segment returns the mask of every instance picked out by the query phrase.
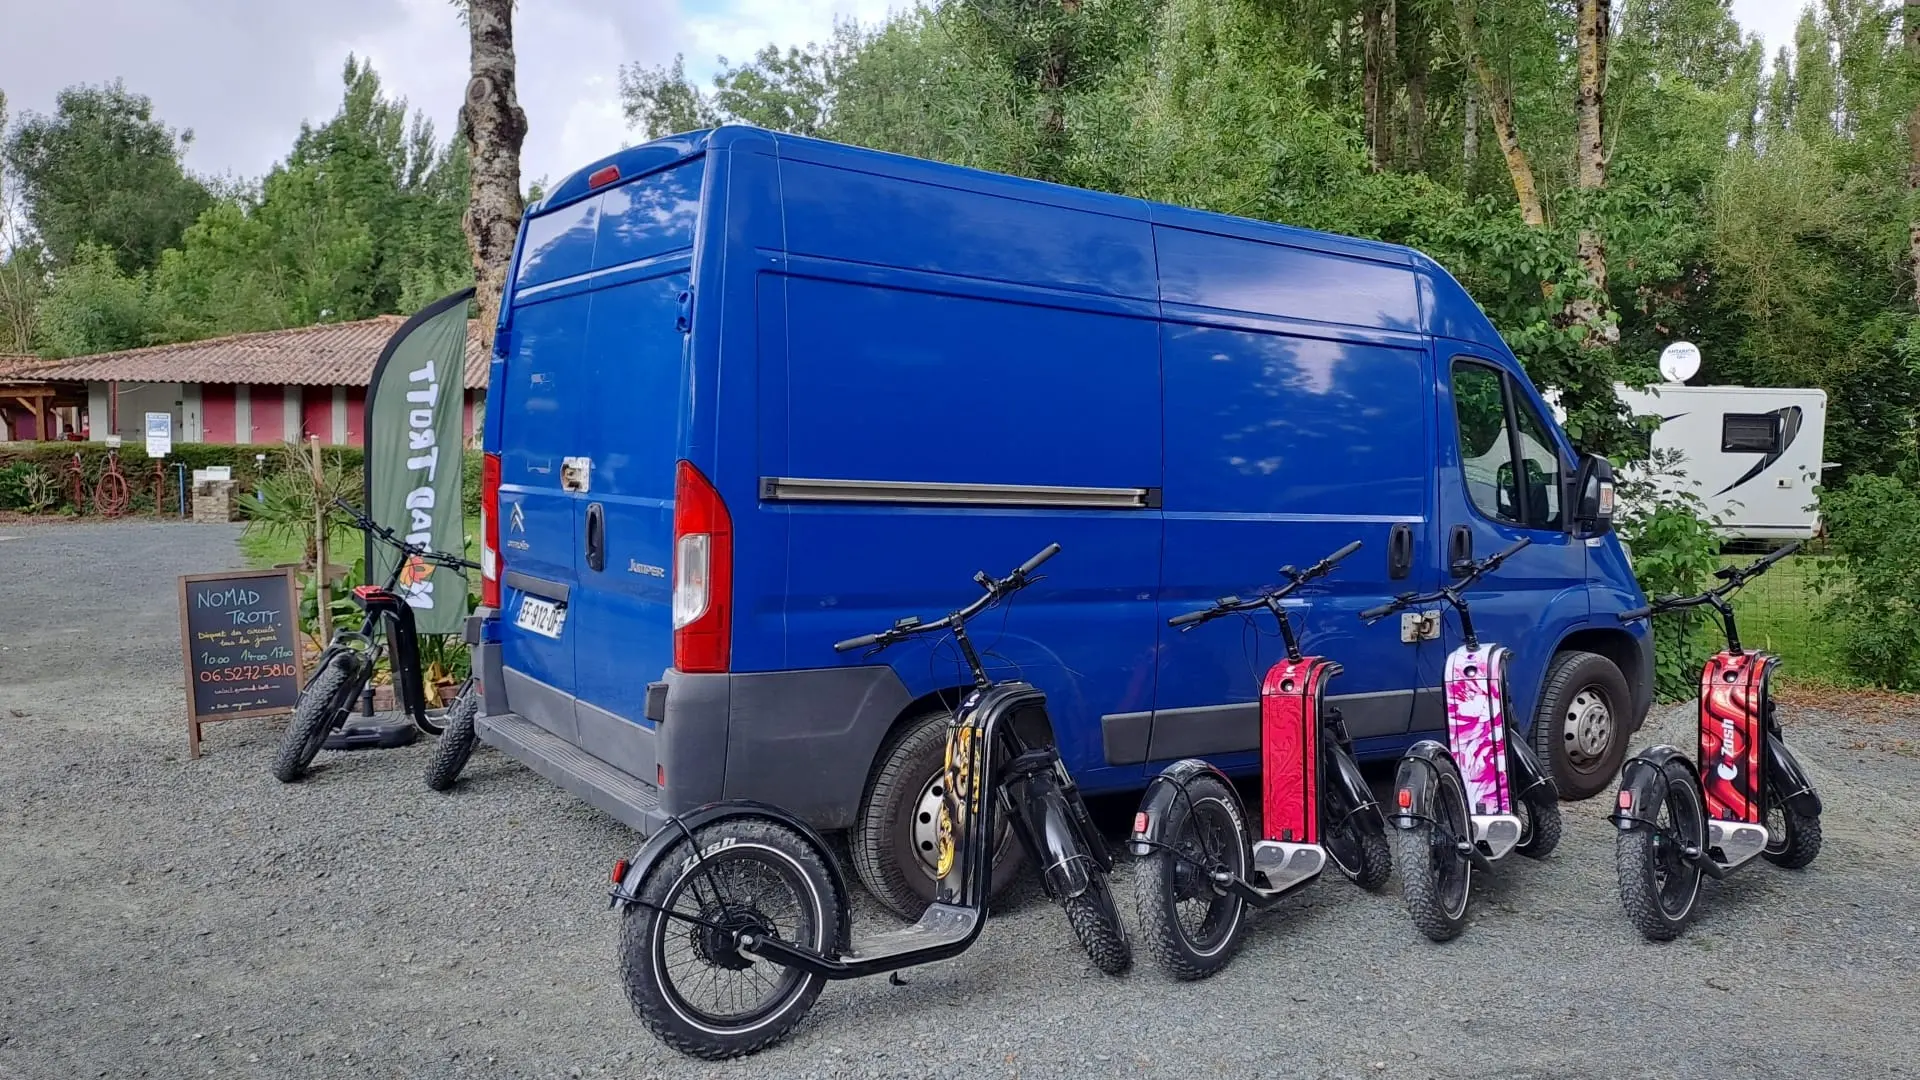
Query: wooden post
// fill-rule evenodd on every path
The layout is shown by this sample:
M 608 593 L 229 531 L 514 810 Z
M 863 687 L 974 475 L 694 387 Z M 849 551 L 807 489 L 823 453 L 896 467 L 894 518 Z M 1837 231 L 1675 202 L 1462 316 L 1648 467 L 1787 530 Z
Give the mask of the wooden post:
M 317 629 L 322 648 L 331 640 L 330 591 L 327 575 L 329 562 L 328 545 L 328 528 L 329 508 L 322 500 L 324 489 L 324 471 L 319 436 L 309 436 L 311 474 L 316 500 L 316 569 Z

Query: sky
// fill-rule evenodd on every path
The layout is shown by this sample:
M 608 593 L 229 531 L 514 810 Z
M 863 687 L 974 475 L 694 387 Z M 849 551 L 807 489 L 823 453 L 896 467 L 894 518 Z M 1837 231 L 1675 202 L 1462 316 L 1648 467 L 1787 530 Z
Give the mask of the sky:
M 433 119 L 443 139 L 451 134 L 466 79 L 468 41 L 447 0 L 0 0 L 0 85 L 11 113 L 50 112 L 61 87 L 123 78 L 129 89 L 149 96 L 166 124 L 194 133 L 186 164 L 192 171 L 209 176 L 259 177 L 288 152 L 302 120 L 320 123 L 335 112 L 341 93 L 340 71 L 349 52 L 371 60 L 387 88 Z M 523 180 L 553 180 L 638 138 L 626 126 L 618 100 L 618 70 L 623 63 L 660 64 L 684 53 L 689 72 L 705 87 L 721 55 L 738 62 L 770 42 L 786 45 L 826 40 L 837 18 L 874 24 L 914 0 L 520 0 L 515 27 L 520 100 L 530 127 L 523 151 Z M 1801 0 L 1732 0 L 1742 26 L 1766 39 L 1768 55 L 1791 39 Z

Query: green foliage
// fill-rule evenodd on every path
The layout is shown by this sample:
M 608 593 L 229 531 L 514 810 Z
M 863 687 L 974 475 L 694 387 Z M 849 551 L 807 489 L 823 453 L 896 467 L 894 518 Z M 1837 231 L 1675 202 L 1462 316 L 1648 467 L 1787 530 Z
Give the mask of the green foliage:
M 105 249 L 119 268 L 131 273 L 150 268 L 211 200 L 206 188 L 184 173 L 179 160 L 191 140 L 191 132 L 177 135 L 153 117 L 151 101 L 116 82 L 103 86 L 75 86 L 59 92 L 53 116 L 28 114 L 13 128 L 4 145 L 5 162 L 28 203 L 31 228 L 57 265 L 72 263 L 88 245 Z
M 257 531 L 271 537 L 296 538 L 300 541 L 304 566 L 314 566 L 323 517 L 330 538 L 335 522 L 345 520 L 335 506 L 337 500 L 354 501 L 361 487 L 361 470 L 323 459 L 317 483 L 304 448 L 288 443 L 269 456 L 267 473 L 259 479 L 257 490 L 241 492 L 237 501 L 248 532 Z
M 53 509 L 58 500 L 57 484 L 53 475 L 40 465 L 27 461 L 9 461 L 0 464 L 0 509 L 41 515 Z
M 1846 643 L 1844 658 L 1852 673 L 1877 685 L 1906 690 L 1920 689 L 1920 544 L 1920 490 L 1911 475 L 1858 475 L 1823 497 L 1822 504 L 1836 561 L 1820 588 L 1829 594 L 1827 613 L 1838 623 Z
M 1712 574 L 1720 567 L 1720 542 L 1712 528 L 1719 522 L 1707 516 L 1701 498 L 1674 482 L 1685 463 L 1676 452 L 1662 451 L 1619 480 L 1617 489 L 1620 511 L 1614 527 L 1629 551 L 1632 569 L 1643 592 L 1650 598 L 1666 594 L 1694 595 L 1712 584 Z M 1661 615 L 1655 623 L 1655 692 L 1664 700 L 1683 700 L 1696 695 L 1701 664 L 1716 647 L 1718 629 L 1700 609 Z
M 462 228 L 469 170 L 464 139 L 439 143 L 432 125 L 416 112 L 409 121 L 406 101 L 387 97 L 372 67 L 349 56 L 344 71 L 340 110 L 323 125 L 304 125 L 288 157 L 259 182 L 235 184 L 213 196 L 195 182 L 191 212 L 137 259 L 128 259 L 124 237 L 87 235 L 55 247 L 51 289 L 40 307 L 35 347 L 45 354 L 62 356 L 415 310 L 471 281 L 471 263 Z M 83 152 L 68 145 L 87 134 L 27 126 L 8 142 L 10 162 L 16 143 L 59 161 Z M 27 189 L 36 229 L 45 213 L 65 212 L 45 184 Z M 0 277 L 0 315 L 7 313 L 7 281 Z

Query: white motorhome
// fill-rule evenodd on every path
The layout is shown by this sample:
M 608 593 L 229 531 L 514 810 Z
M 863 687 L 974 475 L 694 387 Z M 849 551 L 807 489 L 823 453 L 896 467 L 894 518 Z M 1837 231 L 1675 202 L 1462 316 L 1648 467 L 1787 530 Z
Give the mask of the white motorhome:
M 1636 416 L 1656 416 L 1662 421 L 1651 437 L 1651 451 L 1679 451 L 1678 476 L 1657 478 L 1662 489 L 1684 488 L 1705 502 L 1707 516 L 1720 519 L 1719 534 L 1729 539 L 1788 539 L 1813 537 L 1819 525 L 1814 488 L 1821 481 L 1827 394 L 1820 389 L 1701 386 L 1667 383 L 1636 390 L 1616 384 L 1616 393 Z

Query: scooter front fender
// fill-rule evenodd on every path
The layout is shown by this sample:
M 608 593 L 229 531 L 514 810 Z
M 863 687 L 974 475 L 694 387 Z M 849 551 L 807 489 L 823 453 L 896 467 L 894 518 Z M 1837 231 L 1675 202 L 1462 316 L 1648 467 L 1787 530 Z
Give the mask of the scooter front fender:
M 1390 823 L 1401 830 L 1412 829 L 1433 819 L 1440 777 L 1451 772 L 1458 782 L 1458 768 L 1449 750 L 1437 740 L 1424 739 L 1414 745 L 1402 757 L 1396 776 L 1396 808 L 1389 816 Z
M 1330 782 L 1339 784 L 1357 814 L 1372 814 L 1377 821 L 1380 817 L 1380 810 L 1371 787 L 1352 758 L 1346 753 L 1334 752 L 1329 755 L 1334 765 Z M 1328 824 L 1323 821 L 1322 828 Z
M 795 831 L 809 844 L 829 872 L 841 912 L 838 940 L 844 945 L 850 940 L 851 929 L 847 887 L 842 869 L 821 834 L 794 814 L 771 804 L 750 800 L 724 800 L 701 805 L 669 819 L 636 850 L 610 891 L 610 907 L 618 907 L 623 913 L 637 904 L 640 891 L 656 870 L 669 872 L 672 868 L 660 865 L 670 856 L 683 860 L 689 868 L 697 858 L 713 853 L 692 851 L 691 837 L 702 828 L 733 820 L 752 819 L 767 820 Z
M 1621 832 L 1653 827 L 1664 805 L 1667 789 L 1665 772 L 1670 763 L 1677 762 L 1689 775 L 1696 775 L 1693 764 L 1683 751 L 1671 745 L 1656 745 L 1640 752 L 1623 764 L 1620 797 L 1608 818 Z
M 1183 795 L 1186 785 L 1196 778 L 1205 775 L 1214 777 L 1231 795 L 1236 819 L 1244 824 L 1246 816 L 1237 791 L 1223 772 L 1208 762 L 1194 757 L 1175 762 L 1153 778 L 1142 798 L 1128 842 L 1128 851 L 1139 858 L 1153 853 L 1164 840 L 1165 829 L 1173 808 Z
M 1775 736 L 1766 738 L 1768 776 L 1778 796 L 1784 799 L 1799 814 L 1816 817 L 1822 813 L 1822 803 L 1806 772 L 1782 739 Z
M 1057 900 L 1079 896 L 1090 884 L 1090 867 L 1095 857 L 1080 834 L 1066 800 L 1051 770 L 1035 772 L 1013 782 L 1014 827 L 1027 832 L 1031 839 L 1030 850 L 1038 855 L 1043 887 L 1050 898 Z
M 1507 741 L 1512 801 L 1518 803 L 1538 787 L 1546 786 L 1558 799 L 1558 789 L 1552 778 L 1542 767 L 1539 759 L 1531 746 L 1510 729 L 1507 733 Z

